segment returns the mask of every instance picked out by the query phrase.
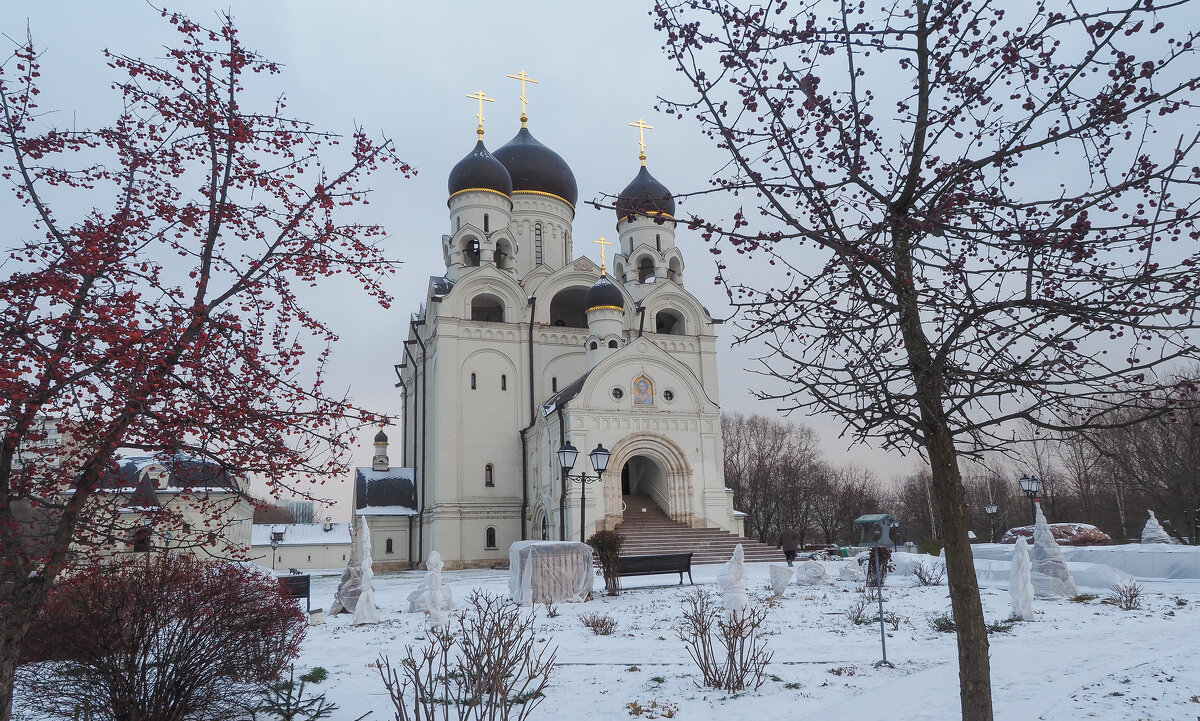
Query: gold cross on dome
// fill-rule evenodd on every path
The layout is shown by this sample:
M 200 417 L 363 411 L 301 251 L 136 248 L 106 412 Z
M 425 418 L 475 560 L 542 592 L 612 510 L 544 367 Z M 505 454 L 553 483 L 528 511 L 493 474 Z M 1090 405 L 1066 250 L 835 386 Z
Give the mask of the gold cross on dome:
M 598 240 L 591 241 L 600 246 L 601 262 L 601 275 L 605 274 L 605 247 L 614 244 L 610 241 L 606 241 L 605 237 L 602 236 Z
M 481 139 L 484 133 L 483 126 L 484 117 L 483 112 L 483 102 L 494 102 L 494 99 L 486 97 L 483 91 L 479 90 L 474 94 L 468 94 L 467 97 L 478 101 L 478 110 L 477 117 L 478 121 L 477 134 Z
M 644 130 L 653 130 L 653 126 L 650 126 L 644 122 L 644 120 L 639 118 L 636 122 L 629 123 L 630 126 L 639 128 L 639 143 L 640 151 L 639 158 L 643 167 L 645 164 L 646 157 L 645 150 L 646 146 L 644 140 Z
M 527 75 L 525 70 L 522 69 L 518 74 L 508 74 L 506 77 L 519 80 L 521 84 L 521 93 L 520 97 L 521 105 L 521 115 L 520 120 L 524 128 L 527 121 L 526 107 L 527 101 L 525 94 L 525 86 L 526 82 L 537 84 L 540 82 L 533 79 Z

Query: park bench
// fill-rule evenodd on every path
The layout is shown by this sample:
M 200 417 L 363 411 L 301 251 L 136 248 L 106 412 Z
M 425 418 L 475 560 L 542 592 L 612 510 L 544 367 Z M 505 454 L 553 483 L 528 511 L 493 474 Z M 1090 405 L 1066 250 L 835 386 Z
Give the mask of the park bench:
M 689 583 L 693 584 L 690 567 L 693 553 L 686 553 L 626 556 L 618 556 L 618 575 L 623 576 L 655 575 L 659 574 L 679 573 L 681 586 L 683 581 L 683 574 L 687 572 Z

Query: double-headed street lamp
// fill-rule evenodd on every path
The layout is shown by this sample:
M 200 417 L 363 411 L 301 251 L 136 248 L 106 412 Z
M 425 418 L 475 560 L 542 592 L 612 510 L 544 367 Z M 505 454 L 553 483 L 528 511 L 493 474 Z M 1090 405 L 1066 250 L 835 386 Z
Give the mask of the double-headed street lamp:
M 994 503 L 989 503 L 984 506 L 985 512 L 989 518 L 990 528 L 990 543 L 996 543 L 995 532 L 995 517 L 998 511 L 998 506 Z
M 1018 480 L 1021 490 L 1030 498 L 1034 524 L 1036 524 L 1036 506 L 1042 482 L 1038 477 L 1030 475 L 1025 475 Z
M 570 475 L 579 453 L 579 452 L 568 440 L 557 452 L 564 481 L 570 480 L 581 484 L 580 508 L 580 542 L 584 540 L 586 489 L 587 484 L 599 482 L 608 465 L 610 452 L 599 443 L 589 454 L 592 466 L 596 473 L 594 477 L 586 474 Z

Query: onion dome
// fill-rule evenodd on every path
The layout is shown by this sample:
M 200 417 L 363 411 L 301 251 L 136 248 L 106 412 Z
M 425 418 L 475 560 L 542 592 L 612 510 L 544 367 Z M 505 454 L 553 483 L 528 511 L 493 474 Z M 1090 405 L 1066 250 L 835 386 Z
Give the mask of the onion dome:
M 488 151 L 480 139 L 472 151 L 456 164 L 449 174 L 448 183 L 448 190 L 451 197 L 459 193 L 470 190 L 481 190 L 499 193 L 511 198 L 513 187 L 513 181 L 504 165 Z
M 511 177 L 513 190 L 548 194 L 559 198 L 574 207 L 579 196 L 576 181 L 570 168 L 560 155 L 537 141 L 524 126 L 514 138 L 495 152 L 495 158 L 504 165 Z
M 616 204 L 618 221 L 640 215 L 663 215 L 674 218 L 675 204 L 672 194 L 666 187 L 652 176 L 643 164 L 634 180 L 619 194 Z
M 599 307 L 609 307 L 624 310 L 624 295 L 616 286 L 609 281 L 606 275 L 602 275 L 598 281 L 588 290 L 585 296 L 585 306 L 588 312 Z
M 378 444 L 381 443 L 388 443 L 388 437 L 382 429 L 374 436 L 374 443 Z

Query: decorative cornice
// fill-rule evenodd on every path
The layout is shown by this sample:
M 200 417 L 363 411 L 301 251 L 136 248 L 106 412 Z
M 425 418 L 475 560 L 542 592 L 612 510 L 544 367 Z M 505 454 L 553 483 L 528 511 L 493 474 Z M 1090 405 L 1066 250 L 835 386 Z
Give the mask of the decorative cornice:
M 448 201 L 460 194 L 470 192 L 485 192 L 497 194 L 509 200 L 511 205 L 511 198 L 506 194 L 500 191 L 488 188 L 483 188 L 468 188 L 455 192 L 449 196 Z
M 558 195 L 542 191 L 532 190 L 514 190 L 514 195 L 519 193 L 545 196 L 559 200 L 565 203 L 574 210 L 575 206 L 564 198 Z

